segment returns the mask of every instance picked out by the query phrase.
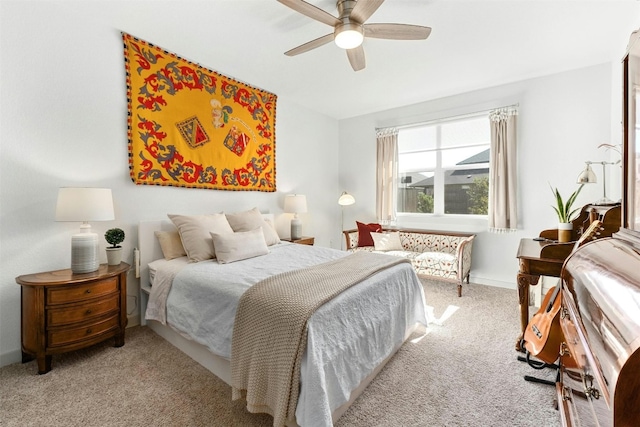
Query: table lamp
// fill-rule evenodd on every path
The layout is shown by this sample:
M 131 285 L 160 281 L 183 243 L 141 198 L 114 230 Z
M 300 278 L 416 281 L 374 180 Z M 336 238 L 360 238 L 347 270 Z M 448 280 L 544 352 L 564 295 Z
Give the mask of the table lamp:
M 577 184 L 586 184 L 597 183 L 597 178 L 591 167 L 592 164 L 601 164 L 603 173 L 602 175 L 603 191 L 603 197 L 597 201 L 593 203 L 593 205 L 600 206 L 607 206 L 617 204 L 613 201 L 607 197 L 606 188 L 606 166 L 615 164 L 618 162 L 607 162 L 603 161 L 599 162 L 585 161 L 586 166 L 585 169 L 581 172 L 577 179 Z
M 294 215 L 291 221 L 291 239 L 294 240 L 300 239 L 302 236 L 302 225 L 301 221 L 298 217 L 298 213 L 302 213 L 307 212 L 307 208 L 306 197 L 305 195 L 294 194 L 292 195 L 286 195 L 284 203 L 284 209 L 286 213 L 293 213 Z
M 79 233 L 72 236 L 71 245 L 71 269 L 73 273 L 89 273 L 99 269 L 99 246 L 98 235 L 92 232 L 89 221 L 109 221 L 115 219 L 111 189 L 101 188 L 59 188 L 56 209 L 56 221 L 73 222 L 82 222 Z

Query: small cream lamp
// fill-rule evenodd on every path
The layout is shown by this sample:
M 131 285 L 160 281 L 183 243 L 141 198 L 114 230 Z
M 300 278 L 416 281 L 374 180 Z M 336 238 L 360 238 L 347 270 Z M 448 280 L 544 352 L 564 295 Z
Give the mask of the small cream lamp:
M 298 217 L 298 213 L 303 213 L 307 212 L 307 208 L 306 195 L 293 194 L 285 196 L 284 207 L 284 211 L 287 213 L 293 213 L 294 215 L 291 221 L 291 239 L 294 240 L 300 239 L 302 236 L 302 222 Z

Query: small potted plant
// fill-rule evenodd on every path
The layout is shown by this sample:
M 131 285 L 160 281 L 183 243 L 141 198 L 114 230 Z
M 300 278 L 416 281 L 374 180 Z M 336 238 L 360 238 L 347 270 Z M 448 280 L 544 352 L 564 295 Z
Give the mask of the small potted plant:
M 551 207 L 553 207 L 558 217 L 558 242 L 570 242 L 573 228 L 572 220 L 576 212 L 581 208 L 571 209 L 577 197 L 585 184 L 581 184 L 569 197 L 565 203 L 557 188 L 551 188 L 556 200 L 556 205 Z
M 113 228 L 106 231 L 105 235 L 105 239 L 111 246 L 106 248 L 107 255 L 108 265 L 118 265 L 121 263 L 122 255 L 122 246 L 119 245 L 125 240 L 125 234 L 123 230 L 119 228 Z

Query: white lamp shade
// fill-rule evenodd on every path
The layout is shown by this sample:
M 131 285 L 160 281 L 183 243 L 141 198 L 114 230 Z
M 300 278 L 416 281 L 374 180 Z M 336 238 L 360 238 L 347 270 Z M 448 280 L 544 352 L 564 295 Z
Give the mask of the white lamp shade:
M 287 213 L 302 213 L 307 212 L 307 204 L 305 195 L 294 194 L 292 195 L 286 195 L 284 203 L 284 211 Z
M 115 219 L 113 206 L 113 202 L 111 189 L 103 188 L 60 188 L 58 194 L 56 210 L 56 221 L 70 221 L 77 222 L 100 221 L 109 221 Z
M 342 206 L 346 206 L 351 205 L 355 203 L 355 198 L 351 195 L 345 191 L 344 191 L 339 198 L 338 203 L 338 204 Z

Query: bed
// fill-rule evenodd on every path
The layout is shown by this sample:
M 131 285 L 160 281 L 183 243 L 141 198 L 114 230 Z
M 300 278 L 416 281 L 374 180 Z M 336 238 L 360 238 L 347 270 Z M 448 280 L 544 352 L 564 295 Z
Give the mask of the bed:
M 300 385 L 295 407 L 295 417 L 286 419 L 286 425 L 311 425 L 330 426 L 353 402 L 416 328 L 427 324 L 422 286 L 409 263 L 402 263 L 383 270 L 340 293 L 337 297 L 320 306 L 308 321 L 308 337 L 300 368 Z M 345 257 L 348 253 L 332 249 L 281 242 L 269 246 L 268 254 L 221 265 L 215 259 L 191 263 L 184 257 L 165 260 L 155 231 L 175 231 L 175 226 L 170 220 L 142 221 L 139 225 L 139 249 L 137 265 L 141 289 L 140 298 L 141 324 L 147 326 L 227 383 L 231 385 L 231 341 L 235 312 L 240 296 L 254 284 L 274 274 L 309 267 Z M 153 320 L 146 320 L 150 295 L 155 305 L 153 292 L 158 293 L 168 283 L 169 289 L 166 302 L 166 319 L 160 319 L 151 312 Z M 264 218 L 273 222 L 271 214 L 263 214 Z

